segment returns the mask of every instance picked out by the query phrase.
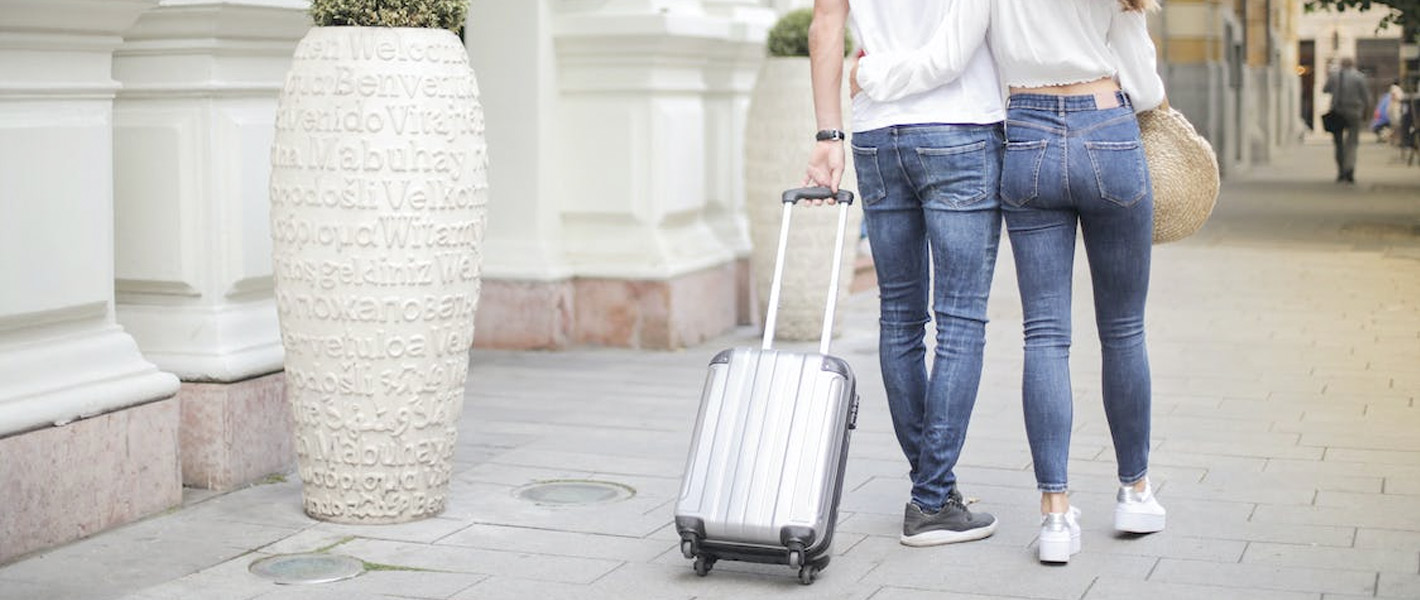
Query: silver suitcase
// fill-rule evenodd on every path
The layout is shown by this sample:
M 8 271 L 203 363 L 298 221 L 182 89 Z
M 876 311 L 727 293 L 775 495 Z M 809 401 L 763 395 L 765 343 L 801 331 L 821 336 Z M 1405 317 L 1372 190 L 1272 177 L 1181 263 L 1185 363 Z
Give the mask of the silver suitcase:
M 723 350 L 711 361 L 675 514 L 683 556 L 693 560 L 696 573 L 705 577 L 718 559 L 726 559 L 788 565 L 798 570 L 799 582 L 808 585 L 828 563 L 850 439 L 857 412 L 856 380 L 847 362 L 828 354 L 836 301 L 848 208 L 854 196 L 844 189 L 834 195 L 826 188 L 805 188 L 785 191 L 783 217 L 762 347 Z M 799 200 L 832 198 L 839 203 L 838 231 L 819 353 L 793 352 L 772 349 L 792 206 Z

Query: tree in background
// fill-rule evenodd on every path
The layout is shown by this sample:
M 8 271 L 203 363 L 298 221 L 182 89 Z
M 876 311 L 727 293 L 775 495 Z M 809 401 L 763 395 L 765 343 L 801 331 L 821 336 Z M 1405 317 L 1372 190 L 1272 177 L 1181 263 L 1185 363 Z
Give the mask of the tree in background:
M 1402 26 L 1407 33 L 1407 40 L 1412 38 L 1417 27 L 1420 27 L 1420 0 L 1306 0 L 1305 6 L 1308 11 L 1322 9 L 1333 8 L 1338 11 L 1344 11 L 1349 9 L 1366 10 L 1376 6 L 1384 6 L 1394 9 L 1382 22 L 1383 27 L 1392 24 Z
M 1380 27 L 1384 28 L 1394 24 L 1402 28 L 1401 42 L 1413 44 L 1420 40 L 1420 0 L 1305 0 L 1304 6 L 1308 12 L 1327 9 L 1343 12 L 1349 9 L 1362 10 L 1383 6 L 1393 9 L 1380 23 Z M 1418 70 L 1416 60 L 1401 60 L 1400 67 L 1401 82 L 1410 82 L 1401 84 L 1408 89 L 1415 89 L 1414 75 Z

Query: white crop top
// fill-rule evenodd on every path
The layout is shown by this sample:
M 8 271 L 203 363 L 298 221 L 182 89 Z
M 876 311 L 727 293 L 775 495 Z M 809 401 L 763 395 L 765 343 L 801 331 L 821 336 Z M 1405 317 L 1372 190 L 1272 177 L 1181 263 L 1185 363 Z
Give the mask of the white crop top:
M 1159 107 L 1166 95 L 1157 69 L 1156 50 L 1148 32 L 1145 13 L 1123 10 L 1117 0 L 969 0 L 990 6 L 987 22 L 961 20 L 941 23 L 928 44 L 914 51 L 868 53 L 861 59 L 857 79 L 866 94 L 877 101 L 913 94 L 959 76 L 967 57 L 977 49 L 971 40 L 979 40 L 979 30 L 986 29 L 986 37 L 1004 86 L 1037 87 L 1085 82 L 1116 76 L 1121 88 L 1129 95 L 1137 112 Z
M 849 0 L 849 24 L 858 43 L 869 55 L 907 53 L 932 42 L 940 24 L 968 21 L 982 22 L 972 51 L 963 53 L 951 77 L 944 77 L 909 93 L 899 93 L 890 98 L 877 99 L 861 93 L 852 97 L 852 131 L 861 132 L 889 126 L 934 123 L 969 124 L 989 124 L 1003 121 L 1005 114 L 996 67 L 983 43 L 989 6 L 987 0 Z

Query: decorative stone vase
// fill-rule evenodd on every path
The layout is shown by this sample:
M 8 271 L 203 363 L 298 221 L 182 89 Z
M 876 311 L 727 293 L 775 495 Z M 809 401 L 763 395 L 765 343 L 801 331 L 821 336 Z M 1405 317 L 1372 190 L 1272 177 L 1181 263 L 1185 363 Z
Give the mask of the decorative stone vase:
M 759 314 L 766 314 L 782 213 L 781 197 L 783 190 L 801 186 L 817 129 L 813 106 L 809 59 L 800 57 L 770 57 L 762 64 L 747 113 L 745 158 L 746 202 L 752 243 L 751 262 Z M 837 209 L 796 205 L 786 253 L 776 338 L 790 342 L 820 339 L 837 225 Z M 840 306 L 850 290 L 863 211 L 856 204 L 850 209 L 838 289 Z M 846 170 L 839 187 L 857 192 L 856 179 L 851 153 L 845 148 Z M 851 104 L 845 91 L 842 104 L 845 125 L 850 122 L 849 113 Z M 834 333 L 841 329 L 842 310 L 835 314 Z
M 343 523 L 377 524 L 404 522 L 436 515 L 445 508 L 480 288 L 481 244 L 486 220 L 487 178 L 483 117 L 476 81 L 463 44 L 450 31 L 439 29 L 364 27 L 315 27 L 299 43 L 278 104 L 270 189 L 276 300 L 285 354 L 286 388 L 296 420 L 295 438 L 305 512 L 314 518 Z

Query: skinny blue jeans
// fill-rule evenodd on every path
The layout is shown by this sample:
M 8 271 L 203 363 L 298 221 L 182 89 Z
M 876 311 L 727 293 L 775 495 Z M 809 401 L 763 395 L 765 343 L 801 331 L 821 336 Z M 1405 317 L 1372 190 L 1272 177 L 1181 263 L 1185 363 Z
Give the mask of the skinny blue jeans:
M 912 482 L 911 500 L 927 512 L 941 510 L 956 483 L 954 468 L 961 451 L 979 387 L 987 316 L 987 302 L 998 250 L 1001 227 L 999 197 L 1000 157 L 1003 138 L 1000 125 L 924 125 L 895 126 L 852 134 L 852 146 L 866 228 L 880 289 L 879 355 L 886 396 L 898 442 L 908 460 Z M 935 352 L 929 368 L 926 360 L 925 325 L 934 318 L 936 325 Z
M 1146 475 L 1150 445 L 1151 377 L 1146 347 L 1144 320 L 1151 262 L 1153 205 L 1151 186 L 1136 118 L 1126 95 L 1117 92 L 1118 108 L 1097 108 L 1094 96 L 1013 95 L 1009 97 L 1002 185 L 1003 214 L 1014 255 L 1024 314 L 1023 410 L 1038 489 L 1043 492 L 1063 492 L 1068 489 L 1067 466 L 1072 425 L 1072 394 L 1070 370 L 1072 276 L 1077 228 L 1081 233 L 1092 280 L 1095 314 L 1102 350 L 1102 391 L 1104 407 L 1113 442 L 1121 484 L 1132 484 Z

